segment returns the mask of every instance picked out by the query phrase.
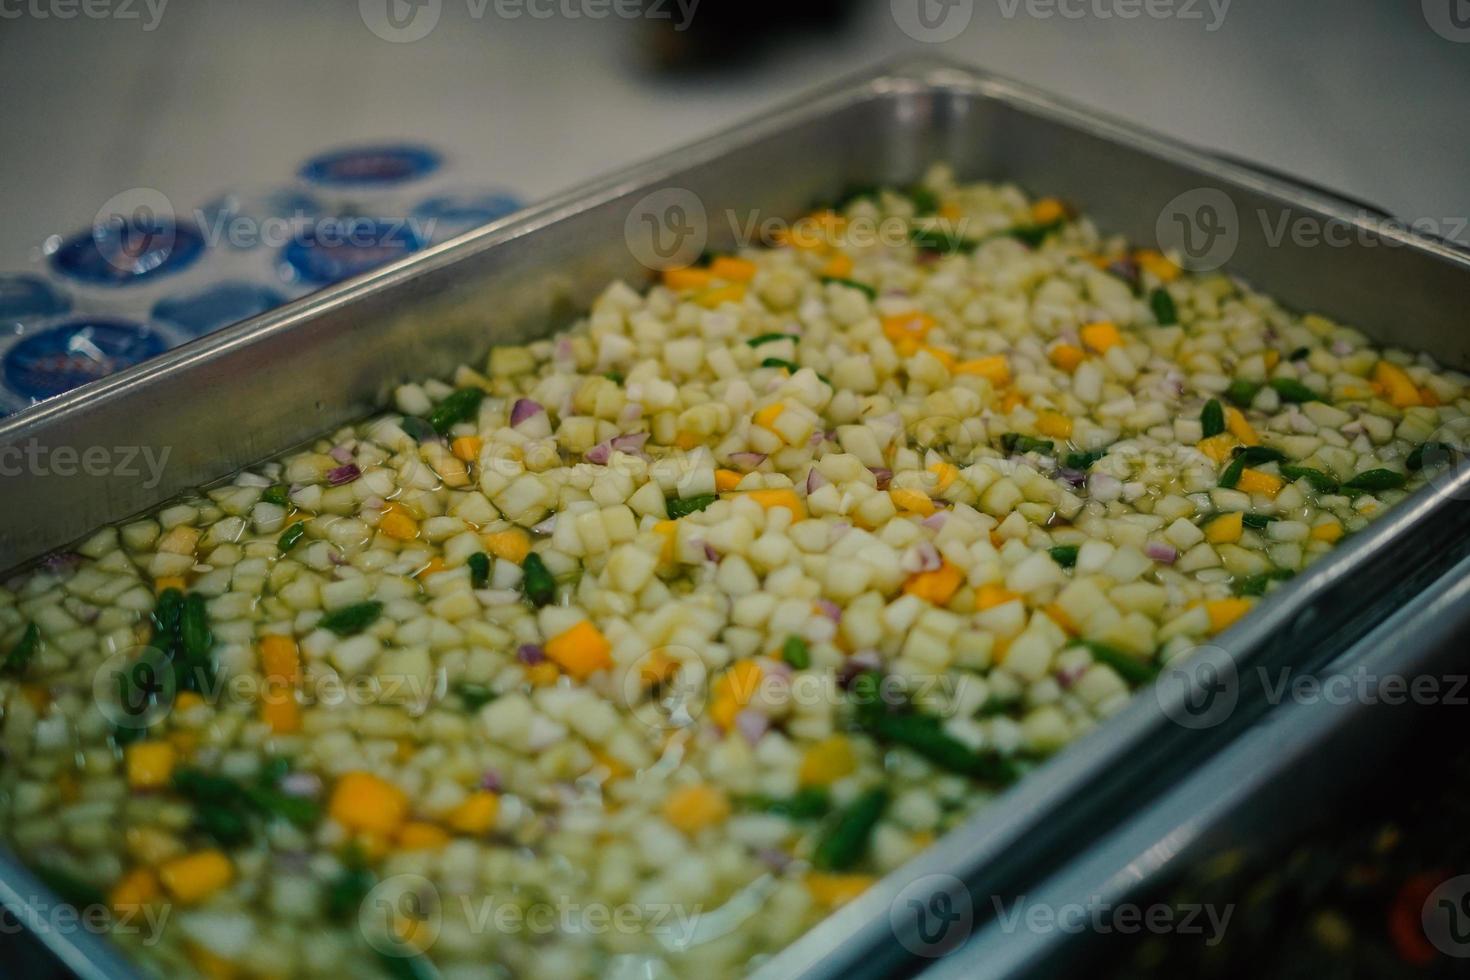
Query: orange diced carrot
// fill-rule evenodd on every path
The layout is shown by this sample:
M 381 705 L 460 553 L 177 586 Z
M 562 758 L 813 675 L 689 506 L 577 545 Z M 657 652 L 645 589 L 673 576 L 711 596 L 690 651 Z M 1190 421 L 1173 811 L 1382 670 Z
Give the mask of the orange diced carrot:
M 815 902 L 826 909 L 843 905 L 856 898 L 869 888 L 876 880 L 875 876 L 860 874 L 838 874 L 813 872 L 806 875 L 803 882 Z
M 1080 331 L 1080 335 L 1083 342 L 1087 347 L 1098 353 L 1102 353 L 1122 343 L 1122 338 L 1117 326 L 1109 321 L 1100 321 L 1083 326 Z
M 791 488 L 749 491 L 746 495 L 764 508 L 768 509 L 783 507 L 791 511 L 793 515 L 793 522 L 806 518 L 807 512 L 805 503 Z
M 411 821 L 404 824 L 399 830 L 396 836 L 396 843 L 403 850 L 436 850 L 449 843 L 450 835 L 444 830 L 435 824 L 419 821 Z
M 1277 477 L 1258 470 L 1245 468 L 1236 487 L 1243 492 L 1254 494 L 1263 494 L 1273 498 L 1277 496 L 1284 487 L 1284 481 Z
M 752 418 L 754 424 L 766 429 L 774 431 L 774 425 L 785 409 L 784 403 L 776 402 L 757 411 Z
M 1155 250 L 1138 250 L 1134 256 L 1136 262 L 1146 270 L 1165 283 L 1173 281 L 1178 278 L 1182 270 L 1164 255 Z
M 557 665 L 548 661 L 543 661 L 526 668 L 526 681 L 534 687 L 547 687 L 555 685 L 561 674 Z
M 301 663 L 298 645 L 292 637 L 278 634 L 271 634 L 262 638 L 260 642 L 261 672 L 268 678 L 276 678 L 291 682 L 297 681 L 300 675 Z
M 433 575 L 446 571 L 448 567 L 444 560 L 438 556 L 433 556 L 425 566 L 414 573 L 413 578 L 426 579 Z
M 745 298 L 747 286 L 743 283 L 735 282 L 706 290 L 697 295 L 695 299 L 696 303 L 708 309 L 715 309 L 727 303 L 737 303 Z
M 822 268 L 820 274 L 825 277 L 838 278 L 849 278 L 854 270 L 854 262 L 848 255 L 839 253 L 831 258 Z
M 161 886 L 155 873 L 151 870 L 144 868 L 137 868 L 123 875 L 115 884 L 109 894 L 109 906 L 119 915 L 135 914 L 141 906 L 157 902 L 162 896 Z
M 173 745 L 165 741 L 145 741 L 129 745 L 125 752 L 128 783 L 134 789 L 150 790 L 166 787 L 170 783 L 177 760 L 177 753 Z
M 381 517 L 378 528 L 381 532 L 389 537 L 399 540 L 408 541 L 417 538 L 419 534 L 419 528 L 415 521 L 402 512 L 387 512 Z
M 186 591 L 187 587 L 185 579 L 181 576 L 163 576 L 155 579 L 154 586 L 155 594 L 160 594 L 169 589 L 176 589 L 180 591 Z
M 498 796 L 492 792 L 481 790 L 472 794 L 447 815 L 445 823 L 453 830 L 468 835 L 478 835 L 486 833 L 494 827 L 498 816 L 500 805 Z
M 1382 386 L 1388 401 L 1397 408 L 1404 408 L 1422 405 L 1423 399 L 1418 387 L 1401 367 L 1385 360 L 1381 360 L 1375 365 L 1373 377 L 1374 382 Z
M 177 901 L 184 904 L 196 904 L 228 885 L 234 878 L 233 865 L 223 853 L 217 850 L 207 850 L 177 858 L 164 863 L 159 870 L 159 878 L 166 891 Z
M 984 611 L 1020 599 L 1019 595 L 1000 586 L 990 584 L 981 586 L 977 592 L 976 599 L 976 611 Z
M 964 573 L 956 566 L 945 560 L 937 570 L 916 573 L 910 576 L 903 586 L 903 592 L 914 595 L 937 606 L 944 606 L 950 601 L 963 583 L 965 578 Z
M 956 356 L 945 350 L 931 345 L 922 344 L 918 346 L 918 350 L 925 352 L 943 364 L 947 370 L 954 371 L 957 366 L 957 361 Z
M 1044 198 L 1034 203 L 1031 209 L 1031 220 L 1038 225 L 1048 225 L 1065 218 L 1068 212 L 1066 206 L 1059 200 L 1055 198 Z
M 731 808 L 728 799 L 721 790 L 705 785 L 693 785 L 679 788 L 669 795 L 664 804 L 663 811 L 665 818 L 679 830 L 691 835 L 704 828 L 723 821 L 728 817 Z
M 1250 446 L 1260 445 L 1260 439 L 1257 433 L 1240 410 L 1232 406 L 1227 406 L 1225 410 L 1226 426 L 1228 431 L 1238 439 L 1243 445 Z
M 735 489 L 744 475 L 735 471 L 723 469 L 717 469 L 715 473 L 715 479 L 716 491 L 725 492 Z
M 1070 344 L 1063 343 L 1056 346 L 1049 352 L 1049 358 L 1054 365 L 1060 369 L 1069 373 L 1074 371 L 1085 359 L 1085 352 L 1080 348 Z
M 954 465 L 944 461 L 938 461 L 927 468 L 927 472 L 934 475 L 937 481 L 934 486 L 934 493 L 942 493 L 949 488 L 959 476 L 959 469 Z
M 662 562 L 672 562 L 675 556 L 675 552 L 677 536 L 677 522 L 673 520 L 664 520 L 654 524 L 652 530 L 660 535 L 663 539 L 660 555 Z
M 1331 521 L 1313 527 L 1310 533 L 1312 539 L 1334 543 L 1342 538 L 1345 532 L 1341 524 L 1335 521 Z
M 747 260 L 729 256 L 722 256 L 717 258 L 709 265 L 709 272 L 715 278 L 735 282 L 747 282 L 754 278 L 758 270 L 755 263 Z
M 518 565 L 524 562 L 531 549 L 531 540 L 525 532 L 518 529 L 511 529 L 483 534 L 481 539 L 490 554 Z
M 1198 449 L 1216 463 L 1221 464 L 1228 461 L 1237 442 L 1236 436 L 1227 432 L 1207 438 L 1198 443 Z
M 912 342 L 916 345 L 924 340 L 937 324 L 935 318 L 925 312 L 917 311 L 887 316 L 882 319 L 882 330 L 890 341 L 897 343 L 903 341 Z
M 547 657 L 576 679 L 584 680 L 594 673 L 612 666 L 610 654 L 611 645 L 604 635 L 589 621 L 585 620 L 547 641 L 545 648 Z
M 1205 603 L 1210 618 L 1212 634 L 1222 632 L 1252 609 L 1254 604 L 1249 600 L 1241 598 L 1230 598 L 1210 601 Z
M 1073 430 L 1073 423 L 1071 418 L 1058 412 L 1046 411 L 1039 413 L 1036 425 L 1037 431 L 1044 435 L 1062 439 L 1070 438 Z
M 451 450 L 456 457 L 467 463 L 473 463 L 478 459 L 483 446 L 483 439 L 476 436 L 462 436 L 455 439 L 451 444 Z
M 1011 378 L 1010 364 L 1003 355 L 993 355 L 961 362 L 955 365 L 953 373 L 957 375 L 982 377 L 998 386 L 1008 383 Z
M 936 507 L 928 495 L 918 490 L 901 488 L 889 490 L 889 495 L 896 508 L 900 511 L 914 513 L 927 518 L 936 512 Z
M 1238 542 L 1243 534 L 1243 514 L 1239 512 L 1234 512 L 1221 515 L 1212 520 L 1205 530 L 1206 540 L 1213 544 Z
M 697 288 L 703 288 L 709 286 L 713 278 L 712 274 L 708 270 L 692 267 L 666 269 L 663 274 L 663 284 L 671 290 L 680 291 Z
M 369 772 L 355 771 L 344 774 L 336 784 L 329 805 L 329 814 L 345 828 L 386 836 L 393 834 L 406 818 L 408 813 L 408 798 L 400 788 Z

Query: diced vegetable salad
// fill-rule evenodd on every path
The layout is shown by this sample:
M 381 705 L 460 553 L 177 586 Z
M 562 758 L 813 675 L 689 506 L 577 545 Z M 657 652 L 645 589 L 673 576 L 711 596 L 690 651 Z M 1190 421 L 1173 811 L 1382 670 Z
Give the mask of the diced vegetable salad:
M 1448 457 L 1441 433 L 1467 413 L 1466 378 L 1317 316 L 1296 316 L 1226 275 L 1188 275 L 1163 255 L 1103 235 L 1057 200 L 1029 201 L 1015 186 L 959 185 L 941 168 L 912 190 L 862 192 L 805 218 L 771 243 L 668 272 L 645 293 L 615 282 L 570 332 L 461 366 L 452 380 L 403 385 L 385 413 L 53 556 L 0 588 L 0 829 L 17 854 L 76 898 L 108 906 L 119 938 L 161 976 L 722 976 L 742 973 L 930 844 L 1035 766 L 1118 710 L 1163 667 L 1228 628 L 1267 593 L 1416 488 Z M 900 241 L 850 235 L 861 222 L 899 222 Z M 139 929 L 142 910 L 169 912 L 157 937 Z

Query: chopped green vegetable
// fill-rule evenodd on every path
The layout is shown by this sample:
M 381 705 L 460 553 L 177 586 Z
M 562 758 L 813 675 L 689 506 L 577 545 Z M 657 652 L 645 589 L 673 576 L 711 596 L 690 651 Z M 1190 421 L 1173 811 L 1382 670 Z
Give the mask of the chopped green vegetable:
M 762 360 L 761 366 L 767 368 L 781 368 L 793 374 L 800 370 L 800 366 L 791 361 L 773 357 L 769 357 Z
M 1150 294 L 1150 307 L 1158 323 L 1163 326 L 1169 326 L 1179 324 L 1177 308 L 1174 300 L 1169 292 L 1162 288 L 1157 288 Z
M 940 207 L 939 197 L 927 188 L 919 185 L 914 185 L 906 190 L 905 195 L 913 202 L 916 217 L 921 217 L 936 214 Z
M 1340 488 L 1339 481 L 1321 470 L 1285 463 L 1281 463 L 1280 470 L 1283 476 L 1293 481 L 1305 479 L 1313 488 L 1322 493 L 1336 493 Z
M 428 956 L 420 952 L 410 950 L 406 955 L 391 955 L 378 949 L 377 956 L 385 971 L 395 980 L 440 980 L 441 975 Z
M 796 334 L 779 332 L 772 332 L 759 335 L 746 341 L 747 345 L 754 348 L 761 346 L 765 344 L 782 340 L 800 341 L 800 336 Z
M 304 522 L 297 522 L 286 528 L 278 538 L 278 549 L 283 553 L 289 552 L 306 534 Z
M 1327 400 L 1297 380 L 1288 378 L 1278 378 L 1270 382 L 1271 387 L 1276 391 L 1283 401 L 1294 403 L 1303 403 L 1315 401 L 1327 402 Z
M 918 712 L 886 713 L 873 717 L 868 729 L 877 740 L 908 748 L 942 768 L 987 782 L 1008 785 L 1020 775 L 1010 761 L 995 754 L 978 752 L 944 732 L 940 718 Z
M 1242 596 L 1258 597 L 1264 595 L 1268 590 L 1272 582 L 1289 580 L 1294 577 L 1295 573 L 1287 569 L 1276 569 L 1269 572 L 1245 578 L 1237 583 L 1235 591 Z
M 1210 399 L 1205 405 L 1201 413 L 1201 421 L 1204 438 L 1210 438 L 1221 434 L 1226 431 L 1224 408 L 1217 399 Z
M 1148 683 L 1156 677 L 1159 671 L 1154 664 L 1118 650 L 1105 644 L 1096 642 L 1086 642 L 1085 644 L 1097 662 L 1109 666 L 1124 679 L 1134 684 Z
M 759 795 L 746 797 L 741 800 L 744 806 L 750 809 L 783 816 L 793 820 L 809 820 L 824 816 L 830 809 L 831 803 L 829 795 L 824 788 L 813 786 L 800 789 L 793 796 L 784 798 Z
M 887 789 L 880 787 L 865 792 L 838 814 L 835 820 L 818 843 L 813 854 L 813 863 L 822 870 L 839 871 L 850 869 L 860 861 L 867 852 L 872 834 L 888 803 Z
M 864 199 L 871 200 L 875 202 L 879 200 L 881 191 L 876 185 L 854 185 L 843 191 L 831 205 L 832 210 L 839 211 L 844 211 L 853 204 Z
M 1067 221 L 1063 218 L 1048 223 L 1019 226 L 1011 229 L 1005 234 L 1022 242 L 1033 249 L 1039 247 L 1049 236 L 1063 228 Z
M 785 662 L 795 669 L 801 670 L 809 668 L 811 664 L 809 644 L 801 636 L 791 635 L 785 641 L 782 648 L 782 657 Z
M 289 503 L 289 487 L 284 484 L 276 484 L 266 489 L 262 495 L 262 501 L 281 506 L 287 506 Z
M 484 390 L 477 388 L 463 388 L 455 391 L 441 401 L 429 415 L 428 422 L 439 435 L 446 435 L 454 425 L 468 420 L 476 414 L 485 395 Z
M 867 284 L 849 278 L 830 276 L 824 276 L 820 280 L 826 284 L 836 284 L 862 292 L 870 299 L 876 299 L 878 295 L 877 289 Z
M 1001 446 L 1006 453 L 1024 453 L 1028 452 L 1051 453 L 1054 449 L 1054 442 L 1016 433 L 1007 433 L 1001 436 Z
M 1272 515 L 1267 515 L 1250 513 L 1242 514 L 1242 520 L 1244 525 L 1258 530 L 1266 528 L 1269 524 L 1280 520 L 1280 518 Z
M 41 866 L 34 869 L 36 876 L 60 898 L 77 910 L 107 906 L 105 896 L 91 883 L 67 871 L 52 867 Z
M 670 519 L 678 519 L 704 510 L 717 501 L 718 497 L 714 494 L 704 494 L 686 498 L 667 498 L 666 503 L 666 509 Z
M 18 676 L 24 673 L 38 649 L 40 638 L 38 625 L 30 623 L 23 632 L 22 637 L 7 654 L 0 672 L 12 676 Z
M 318 625 L 340 636 L 354 635 L 371 626 L 381 615 L 384 603 L 376 601 L 367 601 L 347 606 L 327 613 L 319 620 Z
M 1305 359 L 1309 357 L 1311 352 L 1309 348 L 1304 346 L 1296 349 L 1288 355 L 1288 360 L 1293 361 L 1297 361 Z
M 473 713 L 494 700 L 497 696 L 494 691 L 485 685 L 462 681 L 456 683 L 453 687 L 454 693 L 461 699 L 467 711 Z
M 1054 561 L 1059 565 L 1065 568 L 1071 568 L 1076 564 L 1080 550 L 1079 546 L 1067 545 L 1052 547 L 1049 553 Z
M 522 565 L 523 576 L 522 587 L 526 598 L 536 607 L 544 607 L 555 599 L 556 581 L 538 553 L 533 552 L 528 554 Z
M 1106 449 L 1099 450 L 1072 452 L 1067 454 L 1064 459 L 1064 466 L 1069 469 L 1084 471 L 1088 470 L 1095 463 L 1106 457 L 1107 453 Z
M 1286 458 L 1280 450 L 1263 446 L 1237 447 L 1233 460 L 1222 474 L 1219 483 L 1222 488 L 1233 488 L 1237 486 L 1246 467 L 1282 461 Z
M 204 595 L 189 593 L 184 600 L 179 622 L 179 642 L 174 654 L 179 687 L 184 690 L 201 691 L 213 686 L 214 666 L 210 656 L 213 645 L 213 636 L 209 627 Z
M 623 384 L 625 379 L 623 373 L 616 371 L 609 371 L 604 373 L 603 377 L 619 385 Z
M 1416 447 L 1405 460 L 1405 467 L 1412 472 L 1417 472 L 1427 467 L 1435 467 L 1443 465 L 1453 458 L 1457 449 L 1449 444 L 1436 441 L 1428 441 Z
M 1251 404 L 1260 390 L 1260 385 L 1250 381 L 1237 379 L 1230 384 L 1226 391 L 1226 398 L 1240 408 L 1248 408 Z
M 1401 488 L 1406 484 L 1407 478 L 1404 474 L 1385 469 L 1375 469 L 1361 473 L 1342 484 L 1344 489 L 1368 492 L 1375 492 Z
M 377 879 L 358 849 L 353 846 L 343 855 L 343 869 L 329 882 L 326 898 L 326 910 L 329 917 L 337 921 L 356 921 L 363 902 L 376 885 Z
M 482 552 L 473 554 L 466 560 L 470 572 L 472 588 L 483 589 L 488 585 L 491 568 L 491 562 L 488 555 Z

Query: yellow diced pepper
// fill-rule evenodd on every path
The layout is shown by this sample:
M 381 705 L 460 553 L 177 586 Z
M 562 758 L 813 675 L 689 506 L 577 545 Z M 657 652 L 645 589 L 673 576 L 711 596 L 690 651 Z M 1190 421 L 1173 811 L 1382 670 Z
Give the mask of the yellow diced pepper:
M 154 586 L 155 594 L 160 594 L 169 589 L 175 589 L 181 591 L 187 591 L 187 584 L 183 576 L 163 576 L 155 579 Z
M 502 531 L 487 533 L 481 536 L 481 540 L 490 554 L 497 558 L 507 560 L 518 565 L 524 562 L 531 549 L 531 540 L 525 532 L 518 529 L 510 529 Z
M 462 436 L 453 440 L 451 444 L 451 451 L 457 458 L 467 463 L 473 463 L 477 461 L 484 444 L 483 439 L 476 436 Z
M 747 288 L 744 283 L 735 282 L 706 290 L 698 294 L 695 299 L 696 303 L 708 309 L 715 309 L 727 303 L 738 303 L 744 299 Z
M 926 313 L 917 311 L 886 316 L 881 321 L 884 334 L 894 343 L 909 342 L 915 345 L 913 349 L 917 349 L 917 344 L 922 342 L 937 325 L 935 318 Z
M 1212 633 L 1220 633 L 1229 627 L 1252 609 L 1253 605 L 1252 601 L 1242 598 L 1230 598 L 1210 601 L 1205 603 L 1210 619 Z
M 663 274 L 663 283 L 667 288 L 677 291 L 708 287 L 712 282 L 713 276 L 709 270 L 693 267 L 686 267 L 665 270 Z
M 1085 360 L 1085 352 L 1080 348 L 1070 344 L 1062 343 L 1053 348 L 1048 355 L 1052 363 L 1061 370 L 1071 373 Z
M 733 282 L 747 282 L 754 278 L 758 270 L 757 265 L 753 262 L 735 257 L 727 256 L 722 256 L 715 259 L 709 266 L 709 272 L 714 278 Z
M 336 784 L 329 805 L 329 814 L 346 829 L 384 836 L 392 835 L 402 824 L 408 815 L 408 799 L 405 793 L 395 785 L 369 772 L 355 771 L 344 774 Z
M 976 611 L 984 611 L 1020 599 L 1019 595 L 1000 586 L 990 584 L 981 586 L 976 595 Z
M 746 495 L 766 509 L 783 507 L 791 511 L 793 515 L 793 522 L 802 520 L 807 517 L 807 509 L 804 501 L 790 488 L 749 491 Z
M 1243 492 L 1254 494 L 1261 494 L 1274 498 L 1278 495 L 1285 485 L 1283 480 L 1277 477 L 1258 470 L 1246 468 L 1242 473 L 1236 488 Z
M 384 513 L 379 523 L 378 528 L 380 532 L 394 539 L 405 541 L 413 540 L 419 536 L 418 523 L 401 511 L 390 511 Z
M 774 427 L 777 420 L 785 410 L 784 404 L 777 402 L 758 410 L 751 419 L 755 425 L 774 431 Z
M 448 566 L 442 558 L 438 556 L 433 556 L 425 566 L 413 574 L 414 578 L 424 579 L 447 570 Z
M 876 880 L 875 876 L 860 874 L 813 873 L 805 875 L 804 884 L 814 901 L 821 907 L 832 908 L 846 904 L 856 898 L 869 888 Z
M 543 661 L 526 668 L 526 681 L 534 687 L 549 687 L 555 685 L 561 674 L 557 665 L 548 661 Z
M 1067 208 L 1059 199 L 1049 197 L 1041 199 L 1034 203 L 1031 209 L 1031 218 L 1034 223 L 1040 225 L 1048 225 L 1061 220 L 1067 216 Z
M 156 874 L 151 870 L 144 868 L 137 868 L 123 875 L 115 884 L 109 894 L 108 905 L 120 916 L 136 914 L 140 907 L 155 903 L 162 897 L 162 890 Z
M 177 858 L 164 863 L 159 870 L 159 879 L 171 897 L 182 904 L 196 904 L 230 884 L 234 876 L 234 869 L 228 858 L 219 850 L 207 850 Z
M 399 830 L 396 836 L 396 843 L 400 849 L 409 851 L 420 850 L 437 850 L 446 845 L 451 839 L 449 834 L 442 828 L 434 824 L 421 821 L 411 821 L 404 824 Z
M 1083 342 L 1087 347 L 1098 353 L 1102 353 L 1122 343 L 1122 338 L 1118 328 L 1115 324 L 1109 321 L 1100 321 L 1084 325 L 1079 332 Z
M 687 834 L 693 835 L 702 829 L 724 821 L 730 813 L 730 804 L 724 793 L 716 788 L 701 784 L 679 788 L 669 795 L 663 806 L 663 814 L 670 824 Z
M 733 727 L 736 714 L 754 699 L 764 674 L 761 668 L 754 660 L 739 660 L 731 664 L 727 670 L 716 679 L 711 688 L 711 718 L 722 728 L 727 731 Z
M 741 473 L 725 469 L 716 469 L 715 474 L 715 482 L 716 490 L 720 492 L 727 492 L 735 489 L 743 477 Z
M 1041 434 L 1061 439 L 1070 438 L 1073 430 L 1073 423 L 1071 418 L 1058 412 L 1046 411 L 1039 413 L 1035 427 Z
M 547 641 L 545 649 L 548 658 L 577 680 L 583 680 L 600 670 L 612 667 L 611 645 L 604 635 L 589 621 L 585 620 Z
M 1157 250 L 1137 250 L 1134 256 L 1136 262 L 1144 269 L 1163 282 L 1172 282 L 1180 276 L 1182 270 L 1170 260 Z
M 480 835 L 489 832 L 495 825 L 500 809 L 499 797 L 495 793 L 482 790 L 473 793 L 449 813 L 445 821 L 449 828 L 465 835 Z
M 956 356 L 941 348 L 926 344 L 922 344 L 918 346 L 918 350 L 925 352 L 939 361 L 948 371 L 954 371 L 957 366 L 957 361 Z
M 804 786 L 826 786 L 850 774 L 856 769 L 857 761 L 856 755 L 849 739 L 841 735 L 833 735 L 815 744 L 804 753 L 798 772 L 800 784 Z
M 1198 449 L 1217 464 L 1222 464 L 1231 459 L 1233 450 L 1237 443 L 1237 439 L 1232 433 L 1226 432 L 1205 439 L 1198 443 Z
M 1330 543 L 1335 543 L 1343 537 L 1345 532 L 1341 524 L 1335 520 L 1314 526 L 1310 533 L 1311 538 Z
M 261 717 L 274 734 L 291 734 L 299 732 L 301 728 L 301 709 L 291 689 L 283 685 L 268 685 L 261 707 Z
M 673 520 L 665 520 L 655 523 L 652 530 L 663 538 L 660 554 L 662 562 L 672 562 L 675 556 L 677 529 L 677 522 Z
M 902 588 L 906 594 L 914 595 L 937 606 L 944 606 L 948 604 L 965 580 L 964 573 L 956 566 L 946 560 L 942 563 L 940 568 L 932 571 L 915 573 L 906 580 Z
M 854 270 L 854 262 L 847 254 L 836 254 L 822 268 L 820 273 L 823 277 L 838 278 L 850 278 Z
M 1257 433 L 1240 410 L 1232 406 L 1226 406 L 1225 411 L 1226 427 L 1229 432 L 1245 446 L 1255 446 L 1260 444 L 1260 439 Z
M 928 495 L 918 490 L 899 488 L 889 490 L 889 495 L 896 508 L 902 512 L 910 512 L 925 517 L 931 516 L 936 511 L 936 507 Z
M 939 461 L 926 468 L 928 472 L 936 477 L 934 492 L 942 494 L 952 485 L 959 475 L 959 469 L 954 465 L 944 461 Z
M 978 376 L 990 381 L 994 385 L 999 386 L 1007 384 L 1011 378 L 1010 364 L 1003 355 L 993 355 L 957 363 L 953 369 L 953 374 L 965 376 Z
M 260 640 L 260 652 L 262 673 L 268 678 L 274 678 L 292 682 L 300 678 L 301 663 L 298 645 L 292 637 L 278 634 L 270 634 Z
M 1388 401 L 1397 408 L 1420 406 L 1424 401 L 1419 389 L 1402 368 L 1386 360 L 1381 360 L 1374 366 L 1373 381 L 1382 386 Z
M 125 755 L 128 783 L 133 789 L 150 790 L 169 786 L 177 759 L 176 747 L 165 741 L 144 741 L 127 746 Z
M 1220 515 L 1210 522 L 1205 531 L 1206 540 L 1211 544 L 1232 543 L 1239 541 L 1243 533 L 1243 514 L 1239 512 L 1235 512 Z

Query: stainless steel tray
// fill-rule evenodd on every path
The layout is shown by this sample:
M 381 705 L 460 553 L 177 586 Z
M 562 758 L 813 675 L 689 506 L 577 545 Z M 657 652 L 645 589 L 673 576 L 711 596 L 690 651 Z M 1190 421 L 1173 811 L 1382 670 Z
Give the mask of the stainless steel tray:
M 521 341 L 565 325 L 612 279 L 647 279 L 623 238 L 630 215 L 651 191 L 679 187 L 697 196 L 708 215 L 793 217 L 852 183 L 912 181 L 933 161 L 949 161 L 964 179 L 1007 179 L 1072 201 L 1107 229 L 1152 243 L 1158 218 L 1183 193 L 1212 187 L 1242 215 L 1231 269 L 1292 305 L 1337 316 L 1388 342 L 1429 351 L 1451 366 L 1470 367 L 1470 340 L 1457 322 L 1470 286 L 1470 262 L 1445 245 L 1409 234 L 1347 203 L 1071 107 L 1033 90 L 966 68 L 928 61 L 885 68 L 815 94 L 752 123 L 567 194 L 401 262 L 264 315 L 0 423 L 0 454 L 145 446 L 170 456 L 159 483 L 114 471 L 86 477 L 7 477 L 0 515 L 0 568 L 22 561 L 372 411 L 401 380 L 448 372 L 499 342 Z M 1000 799 L 996 805 L 823 923 L 762 968 L 769 976 L 875 974 L 912 966 L 914 915 L 904 885 L 928 873 L 946 873 L 1001 889 L 1038 878 L 1238 734 L 1260 711 L 1259 693 L 1243 686 L 1240 708 L 1226 724 L 1195 731 L 1173 723 L 1201 686 L 1184 676 L 1161 686 Z M 1341 650 L 1432 578 L 1451 557 L 1444 545 L 1470 530 L 1470 473 L 1458 473 L 1423 490 L 1279 592 L 1219 641 L 1239 665 L 1320 663 Z M 1272 243 L 1281 218 L 1327 222 L 1358 235 L 1341 248 Z M 84 935 L 68 945 L 69 962 L 85 976 L 118 976 L 117 960 Z M 719 218 L 710 225 L 711 246 L 730 244 L 730 225 Z M 43 894 L 23 875 L 23 894 Z M 1379 586 L 1366 602 L 1360 582 Z
M 1150 902 L 1183 871 L 1233 848 L 1254 851 L 1286 841 L 1332 812 L 1334 804 L 1362 783 L 1378 779 L 1383 767 L 1411 744 L 1441 746 L 1444 742 L 1423 739 L 1427 733 L 1458 740 L 1463 727 L 1442 716 L 1463 714 L 1463 681 L 1470 669 L 1470 560 L 1466 560 L 1319 672 L 1309 672 L 1327 692 L 1364 692 L 1344 698 L 1339 694 L 1284 705 L 1117 830 L 1102 837 L 1055 876 L 1030 888 L 1025 907 L 1053 908 L 1079 901 L 1110 905 Z M 1099 947 L 1117 948 L 1097 933 L 1003 928 L 997 919 L 975 933 L 968 944 L 933 965 L 925 979 L 1095 976 Z M 1434 678 L 1438 698 L 1415 698 L 1385 684 L 1411 684 L 1420 678 Z

